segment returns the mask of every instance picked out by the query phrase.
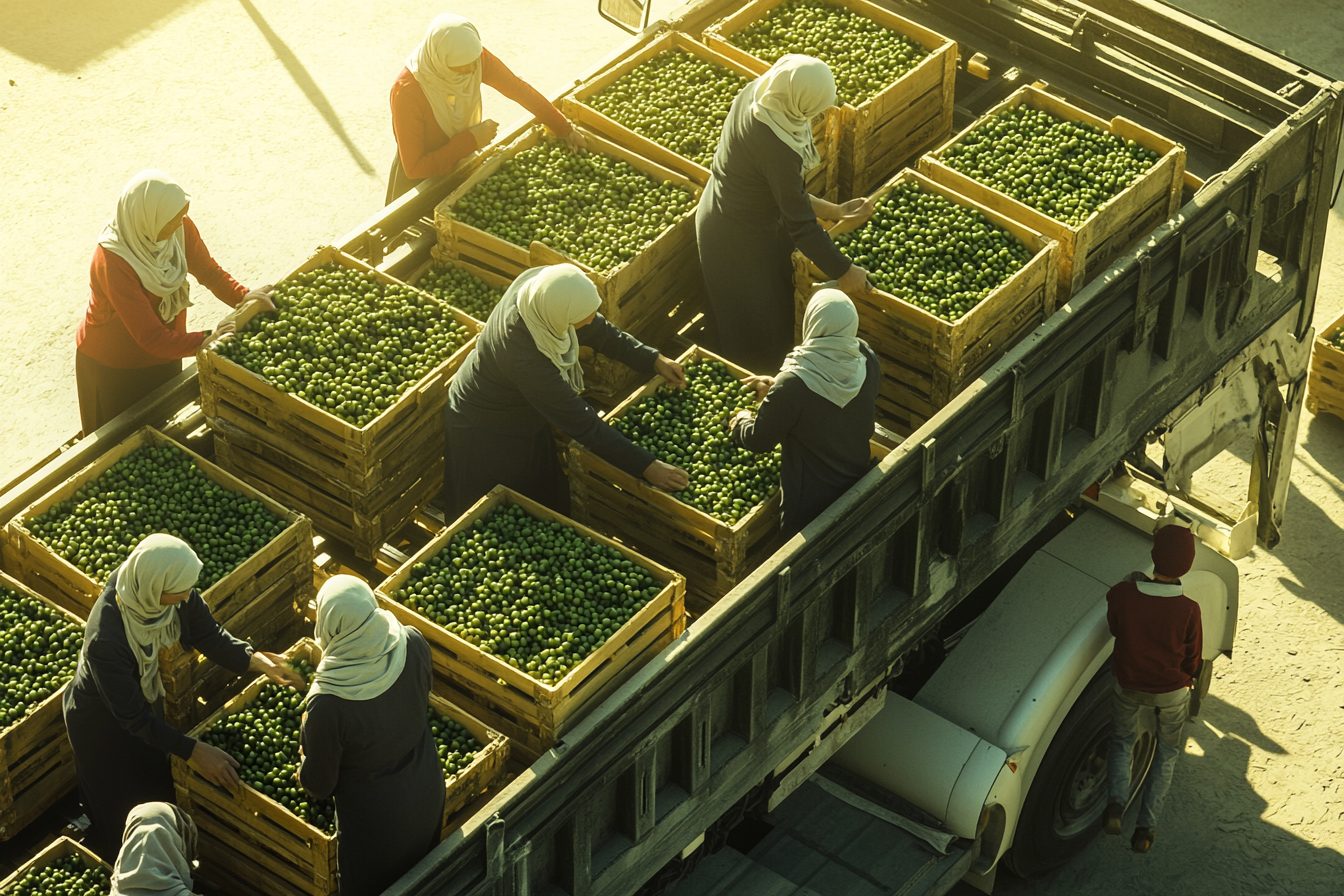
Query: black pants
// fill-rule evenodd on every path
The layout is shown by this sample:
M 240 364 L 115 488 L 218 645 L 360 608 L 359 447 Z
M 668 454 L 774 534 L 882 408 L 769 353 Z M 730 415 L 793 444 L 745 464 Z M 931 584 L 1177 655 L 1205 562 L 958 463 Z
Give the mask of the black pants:
M 456 520 L 496 485 L 503 485 L 563 514 L 569 513 L 569 491 L 559 460 L 550 426 L 544 426 L 534 434 L 521 436 L 491 433 L 472 426 L 460 415 L 448 409 L 445 413 L 446 438 L 445 449 L 444 507 L 448 521 Z
M 183 365 L 181 359 L 150 367 L 125 369 L 105 366 L 77 350 L 76 355 L 76 380 L 83 435 L 88 435 L 181 373 Z

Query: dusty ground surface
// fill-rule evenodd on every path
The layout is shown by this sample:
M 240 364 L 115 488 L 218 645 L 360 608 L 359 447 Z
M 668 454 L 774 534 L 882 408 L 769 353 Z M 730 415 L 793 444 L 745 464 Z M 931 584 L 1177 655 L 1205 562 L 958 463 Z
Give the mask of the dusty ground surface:
M 88 256 L 125 179 L 142 167 L 155 166 L 174 172 L 193 196 L 193 215 L 217 260 L 249 286 L 278 278 L 317 245 L 337 239 L 380 207 L 393 146 L 387 107 L 387 87 L 441 3 L 418 0 L 390 4 L 329 0 L 4 0 L 0 15 L 0 350 L 8 362 L 0 370 L 0 482 L 40 457 L 79 428 L 73 376 L 73 331 L 86 302 Z M 1344 633 L 1344 420 L 1303 416 L 1282 545 L 1272 554 L 1259 549 L 1244 559 L 1240 633 L 1235 658 L 1222 664 L 1203 716 L 1192 726 L 1154 851 L 1142 857 L 1128 851 L 1128 838 L 1097 839 L 1076 862 L 1032 885 L 1005 878 L 1000 890 L 1010 893 L 1338 894 L 1344 891 Z M 620 43 L 624 35 L 597 19 L 594 0 L 473 0 L 452 6 L 479 23 L 487 46 L 543 91 L 553 92 Z M 1336 0 L 1183 0 L 1181 5 L 1314 67 L 1344 77 L 1344 4 Z M 1344 210 L 1335 210 L 1317 312 L 1318 327 L 1344 313 Z M 191 327 L 209 326 L 224 310 L 211 297 L 200 296 Z M 486 114 L 508 123 L 520 110 L 486 91 Z

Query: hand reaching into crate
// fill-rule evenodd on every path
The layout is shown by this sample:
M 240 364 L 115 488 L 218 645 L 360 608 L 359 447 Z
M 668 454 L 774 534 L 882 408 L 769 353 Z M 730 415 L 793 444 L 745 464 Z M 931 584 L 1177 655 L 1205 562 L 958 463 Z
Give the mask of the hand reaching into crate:
M 305 683 L 303 677 L 288 665 L 288 659 L 282 655 L 258 651 L 253 653 L 249 662 L 249 671 L 264 674 L 273 682 L 279 685 L 290 687 L 301 692 L 305 689 Z
M 775 376 L 756 375 L 747 377 L 742 380 L 743 385 L 755 390 L 758 401 L 764 399 L 769 390 L 775 383 Z M 729 425 L 730 431 L 735 424 L 736 420 L 744 414 L 751 414 L 747 411 L 740 411 Z
M 686 488 L 689 483 L 689 476 L 685 471 L 678 467 L 656 460 L 643 471 L 644 478 L 656 487 L 666 491 L 678 491 Z
M 851 297 L 864 294 L 869 291 L 867 270 L 856 264 L 851 264 L 850 268 L 837 281 L 837 287 Z
M 197 771 L 211 782 L 234 793 L 241 784 L 241 780 L 237 770 L 241 764 L 232 756 L 223 750 L 197 740 L 188 763 Z
M 677 389 L 683 389 L 687 386 L 684 370 L 681 364 L 660 354 L 654 365 L 654 372 L 665 379 L 671 386 Z
M 483 149 L 495 140 L 498 130 L 498 122 L 487 119 L 467 129 L 472 135 L 476 142 L 478 150 Z

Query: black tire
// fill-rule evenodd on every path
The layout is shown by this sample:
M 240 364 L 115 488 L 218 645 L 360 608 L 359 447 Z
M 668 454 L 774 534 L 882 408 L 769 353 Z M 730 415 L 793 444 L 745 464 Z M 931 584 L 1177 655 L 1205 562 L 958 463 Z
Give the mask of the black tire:
M 1109 800 L 1106 769 L 1106 755 L 1111 733 L 1110 697 L 1114 681 L 1108 662 L 1082 692 L 1053 738 L 1026 797 L 1011 848 L 1004 860 L 1017 875 L 1030 880 L 1062 865 L 1081 852 L 1101 828 L 1101 817 Z M 1155 751 L 1156 741 L 1152 730 L 1144 730 L 1135 744 L 1131 780 L 1131 799 L 1145 780 Z

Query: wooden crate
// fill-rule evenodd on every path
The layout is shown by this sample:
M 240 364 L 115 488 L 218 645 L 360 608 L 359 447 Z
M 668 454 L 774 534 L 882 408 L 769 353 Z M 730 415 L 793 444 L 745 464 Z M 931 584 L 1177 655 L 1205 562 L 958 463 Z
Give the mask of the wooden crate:
M 25 717 L 0 731 L 0 840 L 9 840 L 50 807 L 76 785 L 76 777 L 72 748 L 68 739 L 62 713 L 62 702 L 66 686 L 62 685 Z M 84 624 L 81 618 L 0 571 L 0 587 L 35 599 L 82 629 Z
M 1344 419 L 1344 351 L 1328 340 L 1344 331 L 1344 315 L 1316 334 L 1311 357 L 1306 400 L 1306 407 L 1312 414 L 1329 413 Z
M 377 588 L 379 603 L 404 623 L 416 627 L 430 644 L 440 691 L 461 702 L 471 713 L 511 738 L 513 751 L 529 763 L 555 744 L 559 737 L 685 630 L 685 581 L 679 574 L 650 561 L 633 550 L 502 486 L 496 486 L 451 526 L 437 536 Z M 397 602 L 393 596 L 410 577 L 414 566 L 435 556 L 457 533 L 466 530 L 500 506 L 517 505 L 537 519 L 559 522 L 600 543 L 618 550 L 665 587 L 599 648 L 573 668 L 558 685 L 546 685 Z
M 273 515 L 289 523 L 282 533 L 201 594 L 216 620 L 235 636 L 250 640 L 257 649 L 277 649 L 293 641 L 293 627 L 301 622 L 301 607 L 312 595 L 313 538 L 311 521 L 150 427 L 144 428 L 60 485 L 13 518 L 6 527 L 3 553 L 5 564 L 62 607 L 86 619 L 104 586 L 41 543 L 27 528 L 27 522 L 72 495 L 86 483 L 97 478 L 122 459 L 141 447 L 169 445 L 186 453 L 211 480 L 264 505 Z M 223 689 L 235 676 L 196 653 L 176 645 L 159 652 L 165 693 L 165 717 L 174 727 L 189 728 L 224 701 Z
M 207 874 L 212 880 L 242 882 L 242 888 L 265 894 L 301 892 L 323 896 L 337 892 L 337 837 L 318 830 L 266 795 L 244 783 L 235 795 L 207 780 L 179 757 L 173 756 L 172 769 L 178 804 L 192 816 L 200 832 L 199 853 Z M 465 725 L 482 745 L 470 767 L 445 781 L 446 797 L 441 833 L 448 831 L 450 816 L 474 801 L 504 774 L 509 752 L 509 741 L 442 697 L 430 693 L 428 707 Z M 193 730 L 190 735 L 198 738 L 218 721 L 250 704 L 269 680 L 262 675 Z M 315 667 L 322 656 L 314 641 L 302 639 L 285 652 L 288 657 L 305 659 Z
M 919 43 L 930 54 L 919 65 L 857 107 L 846 102 L 828 111 L 827 137 L 834 145 L 836 198 L 840 201 L 867 194 L 919 154 L 943 140 L 951 132 L 958 47 L 954 41 L 865 0 L 830 0 L 835 6 L 841 6 Z M 732 35 L 763 17 L 785 0 L 754 0 L 705 30 L 702 38 L 710 48 L 763 74 L 771 65 L 730 43 Z
M 416 269 L 407 280 L 409 284 L 425 292 L 418 284 L 431 268 L 447 265 L 460 269 L 476 277 L 490 287 L 506 291 L 512 283 L 513 278 L 503 276 L 493 271 L 489 271 L 460 259 L 442 257 L 441 252 L 437 245 L 430 249 L 430 258 Z M 470 313 L 449 303 L 450 306 L 472 317 Z M 485 316 L 476 319 L 483 325 Z
M 600 531 L 611 533 L 647 555 L 686 576 L 690 610 L 700 614 L 749 574 L 771 552 L 779 526 L 780 492 L 753 508 L 735 524 L 729 525 L 628 474 L 574 442 L 570 442 L 567 455 L 574 515 Z M 607 420 L 615 419 L 666 382 L 657 375 L 606 415 Z M 677 359 L 682 363 L 706 358 L 723 362 L 740 378 L 752 373 L 696 345 Z
M 977 209 L 992 223 L 1010 232 L 1034 254 L 1026 265 L 959 320 L 951 323 L 885 292 L 874 290 L 854 299 L 860 318 L 859 332 L 880 358 L 883 373 L 878 402 L 878 421 L 889 430 L 908 436 L 992 365 L 1013 345 L 1053 312 L 1055 305 L 1057 243 L 997 210 L 966 197 L 911 170 L 905 170 L 873 194 L 878 199 L 902 183 L 914 182 L 923 190 L 946 197 L 957 204 Z M 825 275 L 796 250 L 794 254 L 796 321 L 800 327 L 806 305 Z
M 0 893 L 9 893 L 18 882 L 32 872 L 42 870 L 71 855 L 78 856 L 86 868 L 102 868 L 110 877 L 113 869 L 89 849 L 65 836 L 61 836 L 23 865 L 15 872 L 0 882 Z
M 447 400 L 447 384 L 475 344 L 474 334 L 462 348 L 437 366 L 374 420 L 360 428 L 294 395 L 283 392 L 262 377 L 221 356 L 212 345 L 197 353 L 202 408 L 211 426 L 223 438 L 216 441 L 220 463 L 241 478 L 273 494 L 314 518 L 320 531 L 350 545 L 361 558 L 372 559 L 385 540 L 404 525 L 418 507 L 436 495 L 442 484 L 443 431 L 440 415 Z M 405 285 L 328 246 L 287 276 L 291 277 L 330 263 L 372 274 L 385 285 Z M 423 299 L 452 316 L 472 334 L 480 333 L 481 323 L 425 294 Z M 227 317 L 243 327 L 258 309 L 244 306 Z
M 1128 250 L 1130 246 L 1170 218 L 1180 207 L 1186 160 L 1185 148 L 1125 118 L 1117 117 L 1108 122 L 1031 85 L 1021 88 L 954 137 L 919 160 L 919 172 L 982 205 L 995 210 L 1059 243 L 1058 269 L 1061 304 Z M 1159 160 L 1130 186 L 1104 204 L 1079 226 L 1067 225 L 947 166 L 941 160 L 945 151 L 991 117 L 1024 104 L 1068 121 L 1085 123 L 1159 153 Z

